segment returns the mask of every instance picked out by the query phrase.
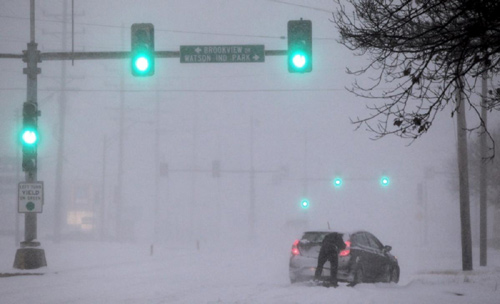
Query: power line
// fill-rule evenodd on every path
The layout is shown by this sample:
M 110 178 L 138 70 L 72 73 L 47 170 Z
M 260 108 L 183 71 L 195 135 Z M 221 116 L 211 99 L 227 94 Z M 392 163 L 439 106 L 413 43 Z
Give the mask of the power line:
M 215 36 L 236 37 L 253 38 L 270 39 L 274 39 L 285 40 L 286 36 L 261 35 L 253 34 L 224 33 L 220 32 L 189 31 L 183 30 L 167 29 L 155 28 L 155 32 L 166 32 L 180 34 L 198 35 Z M 75 22 L 76 25 L 108 28 L 117 29 L 129 29 L 129 27 L 124 26 L 104 24 Z M 41 22 L 62 24 L 65 21 L 59 20 L 36 19 L 36 21 Z M 29 20 L 29 18 L 24 17 L 10 16 L 0 15 L 0 18 L 12 19 L 25 20 Z M 335 38 L 323 37 L 313 37 L 314 40 L 335 40 Z M 294 5 L 286 2 L 269 0 L 270 1 L 280 3 Z M 301 5 L 295 5 L 297 6 L 306 7 Z
M 264 92 L 323 92 L 344 91 L 346 88 L 311 88 L 307 89 L 153 89 L 149 90 L 139 89 L 127 89 L 123 90 L 117 89 L 65 89 L 64 92 L 103 92 L 107 93 L 114 92 L 139 93 L 171 92 L 178 93 L 241 93 Z M 25 91 L 27 88 L 0 88 L 0 91 Z M 40 88 L 37 90 L 44 92 L 60 92 L 64 90 L 56 89 L 48 89 Z
M 257 35 L 249 34 L 241 34 L 213 32 L 193 31 L 179 30 L 167 29 L 155 28 L 155 32 L 167 32 L 181 34 L 205 35 L 214 36 L 221 36 L 244 37 L 254 38 L 277 39 L 286 39 L 285 36 Z M 75 22 L 75 25 L 89 26 L 98 27 L 118 29 L 129 29 L 129 27 L 124 26 L 104 24 Z M 54 23 L 62 24 L 66 22 L 59 20 L 35 19 L 39 22 Z M 0 18 L 12 19 L 23 20 L 29 20 L 29 18 L 25 17 L 10 16 L 0 15 Z
M 291 6 L 299 7 L 312 10 L 324 12 L 331 13 L 333 12 L 330 10 L 304 5 L 292 3 L 280 0 L 267 0 L 267 1 L 276 3 L 283 4 Z

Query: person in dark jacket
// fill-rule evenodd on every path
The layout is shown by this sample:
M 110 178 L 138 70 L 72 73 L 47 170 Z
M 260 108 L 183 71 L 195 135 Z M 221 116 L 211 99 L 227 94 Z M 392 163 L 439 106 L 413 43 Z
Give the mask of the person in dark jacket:
M 318 258 L 318 264 L 315 273 L 315 279 L 319 280 L 321 276 L 324 264 L 329 261 L 331 266 L 330 269 L 330 284 L 335 287 L 339 286 L 338 285 L 337 277 L 338 265 L 338 255 L 340 251 L 345 250 L 346 246 L 342 238 L 342 234 L 337 233 L 333 233 L 327 234 L 323 240 L 320 250 Z

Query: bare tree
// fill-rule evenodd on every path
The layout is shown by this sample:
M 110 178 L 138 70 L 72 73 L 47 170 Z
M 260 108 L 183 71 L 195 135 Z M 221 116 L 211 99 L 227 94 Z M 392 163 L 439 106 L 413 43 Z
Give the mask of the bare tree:
M 463 93 L 466 100 L 479 116 L 480 112 L 470 98 L 481 73 L 487 71 L 494 75 L 498 73 L 500 65 L 500 2 L 495 0 L 334 0 L 339 6 L 333 17 L 333 21 L 337 26 L 340 33 L 340 43 L 356 53 L 370 58 L 369 64 L 360 69 L 347 71 L 357 76 L 364 75 L 363 83 L 356 81 L 349 90 L 359 96 L 382 100 L 369 107 L 371 114 L 363 118 L 357 118 L 354 122 L 359 127 L 364 125 L 374 132 L 377 138 L 390 134 L 394 134 L 406 138 L 416 139 L 430 128 L 438 112 L 450 103 L 455 103 L 454 94 L 458 80 L 463 79 Z M 492 98 L 491 108 L 499 108 L 500 98 Z M 482 122 L 476 128 L 484 127 Z
M 335 0 L 339 7 L 332 17 L 340 32 L 340 43 L 361 56 L 369 56 L 369 63 L 361 69 L 348 72 L 357 76 L 363 76 L 364 83 L 355 82 L 350 91 L 358 96 L 382 100 L 369 107 L 371 114 L 364 118 L 357 118 L 354 122 L 359 127 L 366 125 L 378 138 L 391 134 L 415 140 L 429 130 L 438 113 L 449 104 L 454 104 L 452 116 L 457 112 L 458 161 L 460 189 L 460 212 L 462 243 L 462 270 L 472 270 L 472 259 L 467 149 L 465 130 L 465 102 L 477 113 L 480 123 L 475 127 L 489 134 L 477 105 L 470 100 L 475 91 L 476 83 L 483 73 L 498 74 L 500 65 L 500 2 L 495 0 Z M 500 99 L 491 94 L 491 109 L 499 108 Z

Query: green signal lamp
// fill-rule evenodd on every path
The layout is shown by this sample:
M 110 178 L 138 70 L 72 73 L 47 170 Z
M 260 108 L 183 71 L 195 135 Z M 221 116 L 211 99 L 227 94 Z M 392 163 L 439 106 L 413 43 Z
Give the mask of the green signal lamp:
M 333 185 L 338 188 L 339 187 L 341 187 L 343 183 L 343 182 L 342 178 L 338 177 L 333 180 Z
M 287 25 L 288 41 L 288 71 L 291 73 L 308 73 L 312 71 L 312 22 L 309 20 L 302 20 L 290 20 Z
M 308 209 L 310 205 L 309 201 L 306 199 L 302 199 L 300 205 L 301 203 L 301 208 L 304 209 Z
M 134 23 L 131 27 L 131 63 L 132 75 L 140 77 L 150 76 L 154 75 L 155 69 L 155 57 L 154 34 L 154 26 L 150 23 Z
M 38 139 L 38 135 L 36 130 L 32 129 L 25 129 L 22 133 L 21 137 L 23 145 L 27 145 L 29 146 L 34 145 L 37 143 Z
M 298 70 L 302 69 L 306 66 L 307 60 L 308 62 L 306 55 L 303 53 L 299 52 L 292 55 L 292 63 L 294 67 Z
M 382 187 L 386 187 L 389 186 L 390 182 L 390 179 L 388 177 L 384 176 L 380 179 L 380 183 Z
M 135 59 L 134 66 L 137 72 L 138 72 L 142 73 L 147 71 L 150 65 L 149 62 L 148 58 L 145 56 L 139 56 L 139 57 Z

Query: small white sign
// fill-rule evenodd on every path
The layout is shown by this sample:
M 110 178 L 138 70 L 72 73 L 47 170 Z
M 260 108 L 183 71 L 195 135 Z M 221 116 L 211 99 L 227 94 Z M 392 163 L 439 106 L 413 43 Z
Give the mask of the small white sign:
M 42 213 L 43 205 L 43 182 L 20 182 L 18 188 L 18 213 Z

